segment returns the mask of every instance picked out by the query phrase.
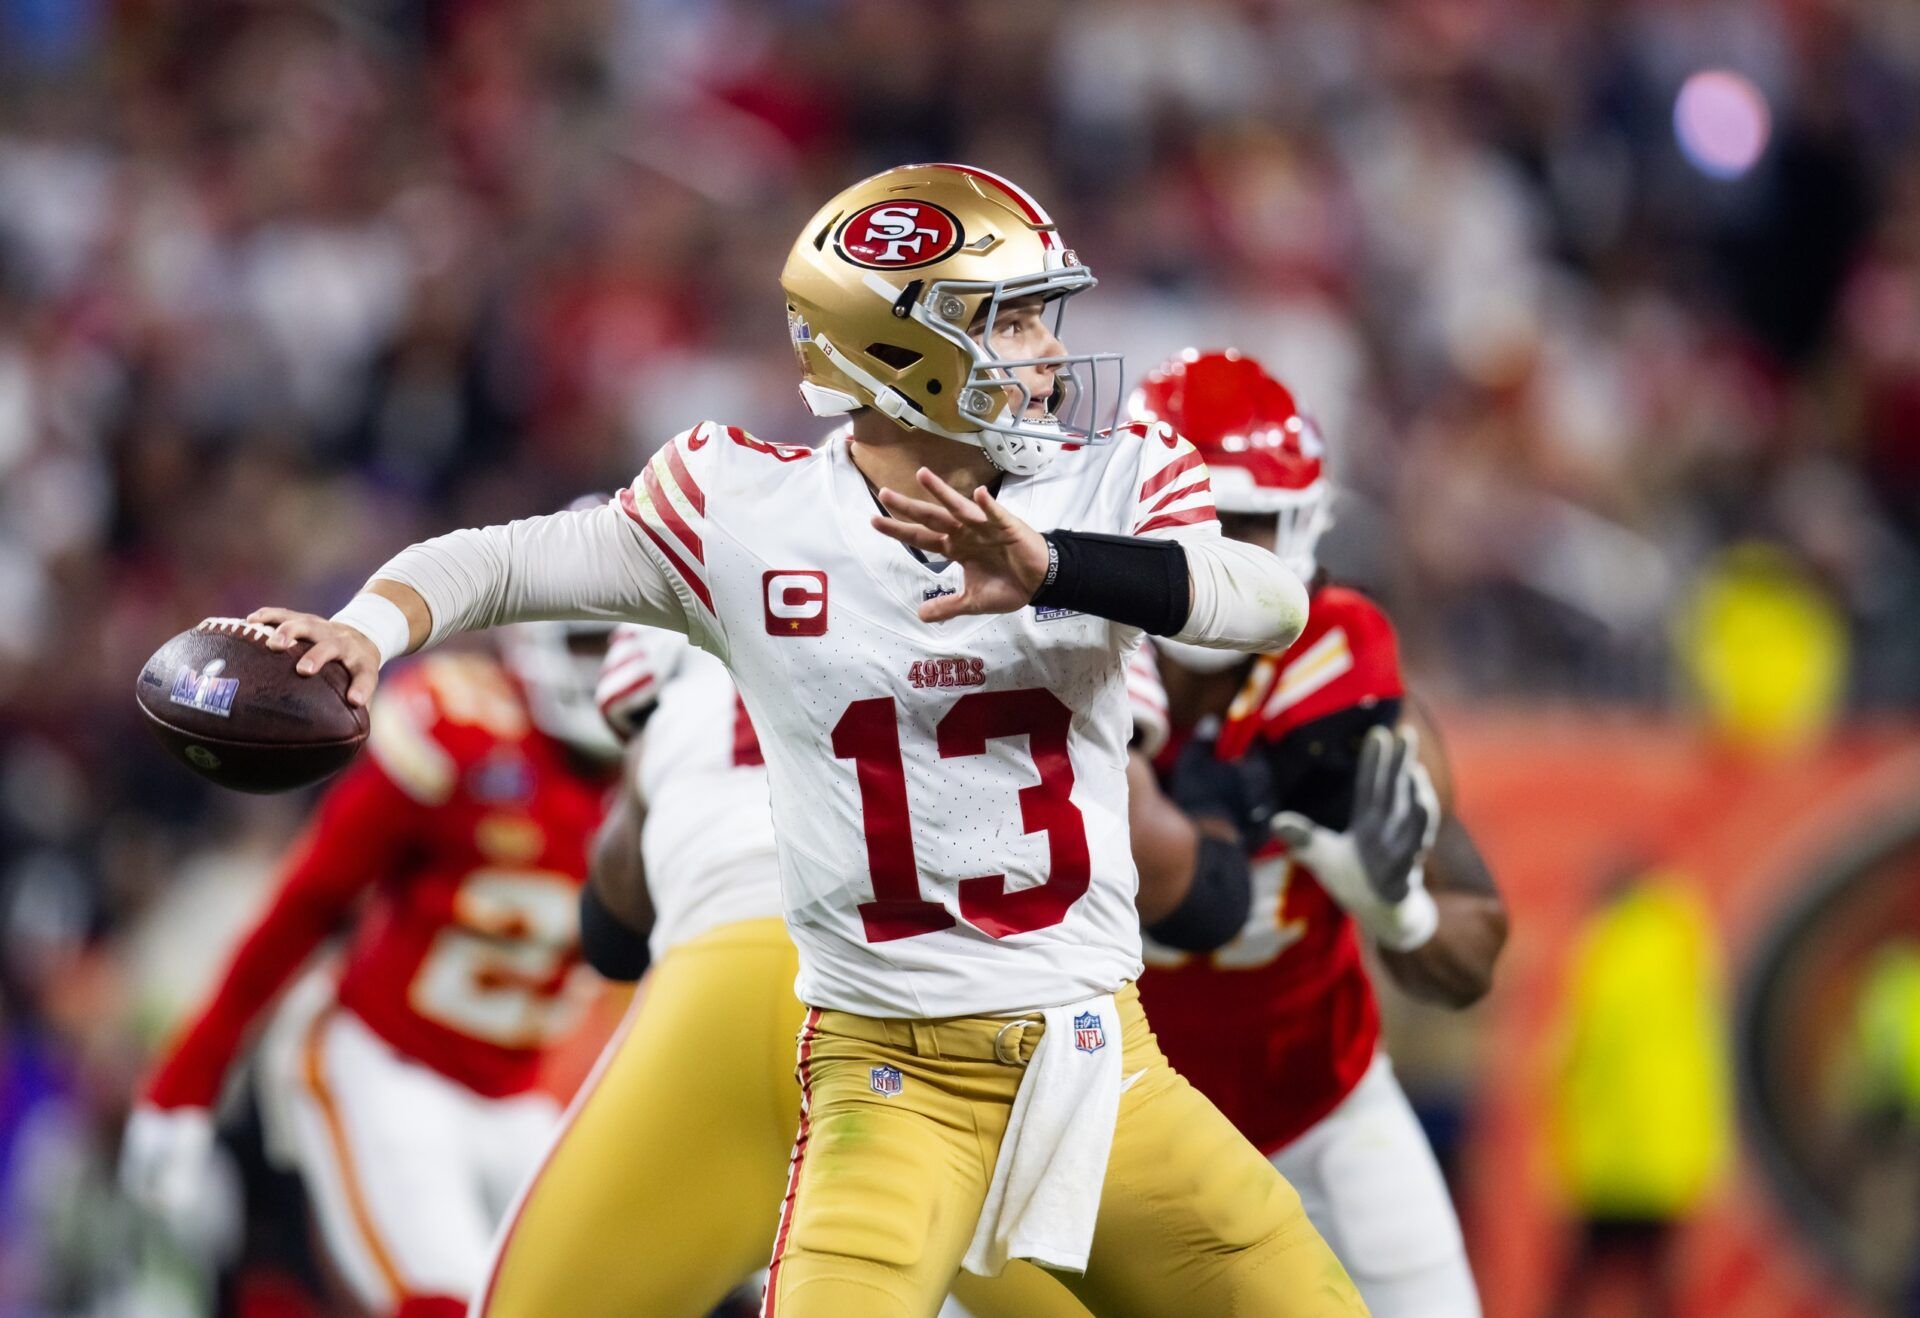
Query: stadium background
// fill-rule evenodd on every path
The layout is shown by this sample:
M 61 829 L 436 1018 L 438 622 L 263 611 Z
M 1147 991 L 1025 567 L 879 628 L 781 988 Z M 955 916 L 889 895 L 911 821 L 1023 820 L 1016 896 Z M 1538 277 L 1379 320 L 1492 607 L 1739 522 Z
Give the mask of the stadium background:
M 303 803 L 215 796 L 163 758 L 135 723 L 131 678 L 158 641 L 201 617 L 275 601 L 328 609 L 409 538 L 542 509 L 627 480 L 654 443 L 708 414 L 804 440 L 774 276 L 811 205 L 863 173 L 908 159 L 966 159 L 1007 173 L 1045 199 L 1103 284 L 1068 316 L 1070 343 L 1125 350 L 1135 373 L 1184 344 L 1236 344 L 1270 361 L 1323 417 L 1346 493 L 1328 559 L 1387 601 L 1457 760 L 1462 807 L 1512 898 L 1516 928 L 1493 997 L 1463 1018 L 1398 1013 L 1400 1068 L 1449 1159 L 1490 1315 L 1521 1318 L 1584 1288 L 1593 1313 L 1635 1311 L 1617 1277 L 1579 1252 L 1583 1224 L 1618 1215 L 1673 1223 L 1675 1313 L 1755 1315 L 1912 1312 L 1920 1181 L 1920 868 L 1912 844 L 1920 747 L 1920 9 L 1905 0 L 1301 0 L 907 3 L 896 0 L 0 0 L 0 1314 L 196 1313 L 190 1253 L 113 1193 L 116 1134 L 141 1060 L 216 967 Z M 1665 1194 L 1623 1208 L 1569 1150 L 1646 1093 L 1690 1095 Z M 1618 916 L 1648 893 L 1665 900 L 1667 939 Z

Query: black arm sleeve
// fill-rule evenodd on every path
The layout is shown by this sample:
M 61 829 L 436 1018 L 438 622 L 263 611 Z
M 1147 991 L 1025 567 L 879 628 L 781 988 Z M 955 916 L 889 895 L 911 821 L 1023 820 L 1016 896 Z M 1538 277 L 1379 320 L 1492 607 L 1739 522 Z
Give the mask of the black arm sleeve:
M 581 887 L 580 904 L 581 948 L 583 957 L 590 966 L 604 977 L 614 982 L 633 982 L 642 977 L 650 962 L 649 942 L 617 917 L 601 900 L 590 882 Z
M 1233 842 L 1203 833 L 1198 844 L 1195 870 L 1189 891 L 1179 907 L 1146 930 L 1156 942 L 1181 950 L 1199 952 L 1215 950 L 1231 941 L 1248 921 L 1251 904 L 1250 868 L 1247 853 Z
M 1175 635 L 1185 627 L 1191 608 L 1191 585 L 1184 547 L 1169 540 L 1057 530 L 1043 533 L 1049 547 L 1049 566 L 1045 579 L 1031 601 L 1036 607 L 1067 609 L 1134 626 L 1154 635 Z

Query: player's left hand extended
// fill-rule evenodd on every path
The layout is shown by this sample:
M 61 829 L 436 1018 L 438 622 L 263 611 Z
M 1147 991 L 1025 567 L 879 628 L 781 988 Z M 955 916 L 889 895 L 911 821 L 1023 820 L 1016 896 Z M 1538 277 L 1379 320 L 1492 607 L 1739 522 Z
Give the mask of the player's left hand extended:
M 916 477 L 932 500 L 917 499 L 883 488 L 877 497 L 890 516 L 872 518 L 873 528 L 925 553 L 941 556 L 961 565 L 964 573 L 963 588 L 958 594 L 936 596 L 919 607 L 922 621 L 936 622 L 965 615 L 1014 612 L 1027 606 L 1044 579 L 1048 563 L 1047 543 L 1039 533 L 1004 508 L 983 485 L 969 501 L 930 469 L 920 468 Z
M 1403 950 L 1426 942 L 1438 917 L 1424 883 L 1423 862 L 1438 830 L 1439 808 L 1432 784 L 1418 757 L 1416 732 L 1375 726 L 1365 737 L 1360 755 L 1351 821 L 1347 832 L 1335 832 L 1291 811 L 1273 817 L 1272 829 L 1292 857 L 1309 868 L 1331 896 L 1381 942 Z

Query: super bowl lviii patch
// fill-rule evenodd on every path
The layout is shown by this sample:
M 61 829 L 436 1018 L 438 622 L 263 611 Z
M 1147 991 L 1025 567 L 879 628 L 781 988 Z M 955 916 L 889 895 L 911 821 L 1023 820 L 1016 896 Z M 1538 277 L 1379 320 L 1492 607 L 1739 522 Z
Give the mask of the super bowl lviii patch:
M 202 670 L 184 666 L 177 675 L 169 693 L 170 702 L 224 718 L 229 717 L 238 686 L 238 679 L 219 676 L 224 668 L 224 660 L 216 658 L 209 661 Z

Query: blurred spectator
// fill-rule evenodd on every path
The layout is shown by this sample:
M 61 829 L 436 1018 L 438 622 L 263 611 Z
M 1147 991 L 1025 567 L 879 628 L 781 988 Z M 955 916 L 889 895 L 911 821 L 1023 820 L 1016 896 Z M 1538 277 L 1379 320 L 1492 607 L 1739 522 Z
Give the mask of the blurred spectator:
M 1556 1088 L 1554 1139 L 1562 1189 L 1580 1228 L 1557 1313 L 1577 1318 L 1592 1312 L 1654 1316 L 1679 1313 L 1673 1253 L 1679 1227 L 1706 1202 L 1725 1173 L 1734 1135 L 1730 1069 L 1716 935 L 1704 903 L 1681 874 L 1653 872 L 1627 882 L 1588 920 L 1573 954 L 1562 1018 L 1563 1051 Z

